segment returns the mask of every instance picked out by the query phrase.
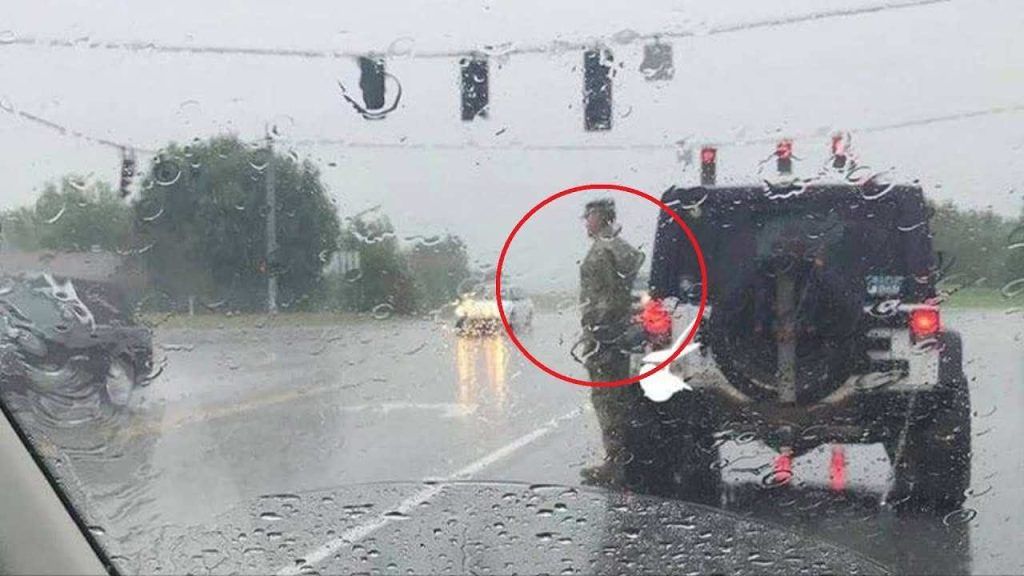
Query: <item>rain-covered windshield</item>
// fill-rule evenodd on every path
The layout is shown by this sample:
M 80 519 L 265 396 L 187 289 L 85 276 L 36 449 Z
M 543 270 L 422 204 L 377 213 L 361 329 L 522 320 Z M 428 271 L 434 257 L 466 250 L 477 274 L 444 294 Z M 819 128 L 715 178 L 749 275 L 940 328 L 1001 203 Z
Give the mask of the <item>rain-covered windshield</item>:
M 269 2 L 57 3 L 14 0 L 0 21 L 0 400 L 68 500 L 94 550 L 121 573 L 776 573 L 840 571 L 848 558 L 866 572 L 991 574 L 1024 572 L 1020 442 L 1024 393 L 1024 15 L 1018 0 L 854 0 L 442 3 Z
M 11 320 L 52 328 L 67 321 L 58 303 L 45 292 L 45 283 L 40 284 L 29 279 L 5 279 L 6 286 L 3 290 L 3 301 Z

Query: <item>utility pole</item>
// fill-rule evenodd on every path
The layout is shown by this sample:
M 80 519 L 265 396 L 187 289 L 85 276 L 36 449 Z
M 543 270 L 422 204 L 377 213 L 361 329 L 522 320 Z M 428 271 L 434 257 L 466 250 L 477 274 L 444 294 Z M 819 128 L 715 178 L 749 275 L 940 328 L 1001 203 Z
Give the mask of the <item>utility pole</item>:
M 266 145 L 268 157 L 264 177 L 266 192 L 267 215 L 266 220 L 266 235 L 267 239 L 266 254 L 266 269 L 268 273 L 267 304 L 268 314 L 277 314 L 277 275 L 278 267 L 276 262 L 278 249 L 276 234 L 276 202 L 273 142 L 270 130 L 266 130 Z

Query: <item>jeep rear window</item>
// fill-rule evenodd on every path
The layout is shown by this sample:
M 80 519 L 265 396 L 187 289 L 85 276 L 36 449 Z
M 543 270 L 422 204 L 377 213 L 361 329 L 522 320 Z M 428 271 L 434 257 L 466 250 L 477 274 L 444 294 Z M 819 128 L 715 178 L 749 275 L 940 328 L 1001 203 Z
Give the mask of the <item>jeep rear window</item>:
M 880 199 L 868 200 L 853 186 L 809 191 L 786 199 L 768 199 L 760 188 L 732 188 L 704 191 L 696 190 L 665 193 L 667 201 L 677 201 L 677 211 L 699 240 L 707 265 L 710 298 L 728 291 L 733 280 L 744 276 L 750 267 L 772 254 L 788 253 L 807 258 L 819 258 L 827 266 L 843 272 L 851 282 L 862 283 L 867 275 L 913 276 L 927 270 L 932 261 L 928 231 L 919 191 L 903 189 Z M 659 226 L 651 278 L 651 289 L 665 295 L 678 296 L 679 284 L 699 282 L 700 273 L 694 253 L 679 227 L 663 213 Z M 703 199 L 697 208 L 693 196 Z

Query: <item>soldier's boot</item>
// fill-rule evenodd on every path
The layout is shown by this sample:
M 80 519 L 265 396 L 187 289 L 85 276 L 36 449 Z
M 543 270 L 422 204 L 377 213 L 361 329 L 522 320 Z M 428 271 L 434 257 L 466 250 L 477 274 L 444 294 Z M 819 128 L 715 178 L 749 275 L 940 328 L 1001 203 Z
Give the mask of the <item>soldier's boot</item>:
M 584 467 L 580 473 L 583 485 L 601 487 L 612 488 L 621 487 L 624 483 L 624 476 L 623 469 L 621 465 L 612 461 L 607 460 L 597 465 Z
M 600 464 L 583 468 L 580 473 L 584 484 L 607 487 L 619 487 L 625 484 L 625 474 L 624 465 L 630 457 L 625 440 L 625 427 L 629 421 L 626 412 L 629 393 L 623 388 L 593 388 L 592 393 L 592 401 L 602 433 L 602 438 L 605 454 L 604 461 Z

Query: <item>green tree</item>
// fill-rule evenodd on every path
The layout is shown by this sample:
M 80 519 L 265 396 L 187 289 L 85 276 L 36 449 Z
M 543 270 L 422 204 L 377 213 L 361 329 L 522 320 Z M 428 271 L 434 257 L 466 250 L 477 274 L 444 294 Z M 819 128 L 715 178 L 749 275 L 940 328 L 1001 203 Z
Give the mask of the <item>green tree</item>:
M 1011 251 L 1007 250 L 1007 242 L 1016 224 L 988 210 L 962 210 L 948 202 L 934 207 L 934 214 L 931 221 L 934 249 L 943 253 L 946 263 L 951 265 L 948 274 L 961 274 L 961 283 L 981 281 L 983 286 L 999 287 L 1009 280 L 1012 274 L 1008 266 Z
M 420 305 L 429 309 L 434 309 L 456 298 L 459 285 L 470 276 L 467 249 L 461 238 L 451 235 L 447 235 L 442 238 L 424 240 L 414 245 L 409 254 L 409 263 L 416 285 Z
M 361 311 L 384 309 L 403 314 L 414 312 L 418 305 L 414 281 L 406 256 L 400 249 L 393 225 L 388 217 L 376 209 L 349 220 L 342 235 L 340 246 L 344 249 L 358 252 L 360 264 L 358 279 L 349 283 L 350 301 L 356 302 L 355 309 Z
M 47 183 L 33 208 L 20 208 L 5 213 L 3 219 L 5 238 L 11 247 L 22 250 L 87 251 L 96 247 L 110 251 L 121 250 L 127 245 L 131 226 L 131 208 L 105 183 L 101 182 L 90 185 L 81 184 L 82 179 L 74 176 L 66 176 L 58 184 Z
M 264 145 L 247 145 L 234 136 L 222 136 L 186 145 L 171 144 L 150 164 L 139 199 L 134 204 L 134 233 L 138 244 L 144 247 L 147 266 L 155 287 L 177 299 L 193 295 L 215 300 L 225 300 L 235 309 L 261 309 L 264 305 L 268 274 L 277 274 L 281 306 L 302 306 L 320 286 L 323 266 L 337 249 L 340 232 L 338 217 L 322 183 L 318 169 L 308 161 L 299 161 L 291 155 L 271 154 Z M 275 178 L 277 252 L 268 258 L 266 233 L 267 217 L 266 177 L 271 163 Z
M 1007 240 L 1007 249 L 1009 253 L 1007 261 L 1007 268 L 1010 280 L 1024 279 L 1024 208 L 1022 208 L 1021 215 L 1014 223 L 1014 227 Z
M 0 219 L 3 235 L 3 249 L 11 249 L 23 251 L 34 251 L 40 248 L 37 220 L 34 207 L 22 207 L 5 211 Z

